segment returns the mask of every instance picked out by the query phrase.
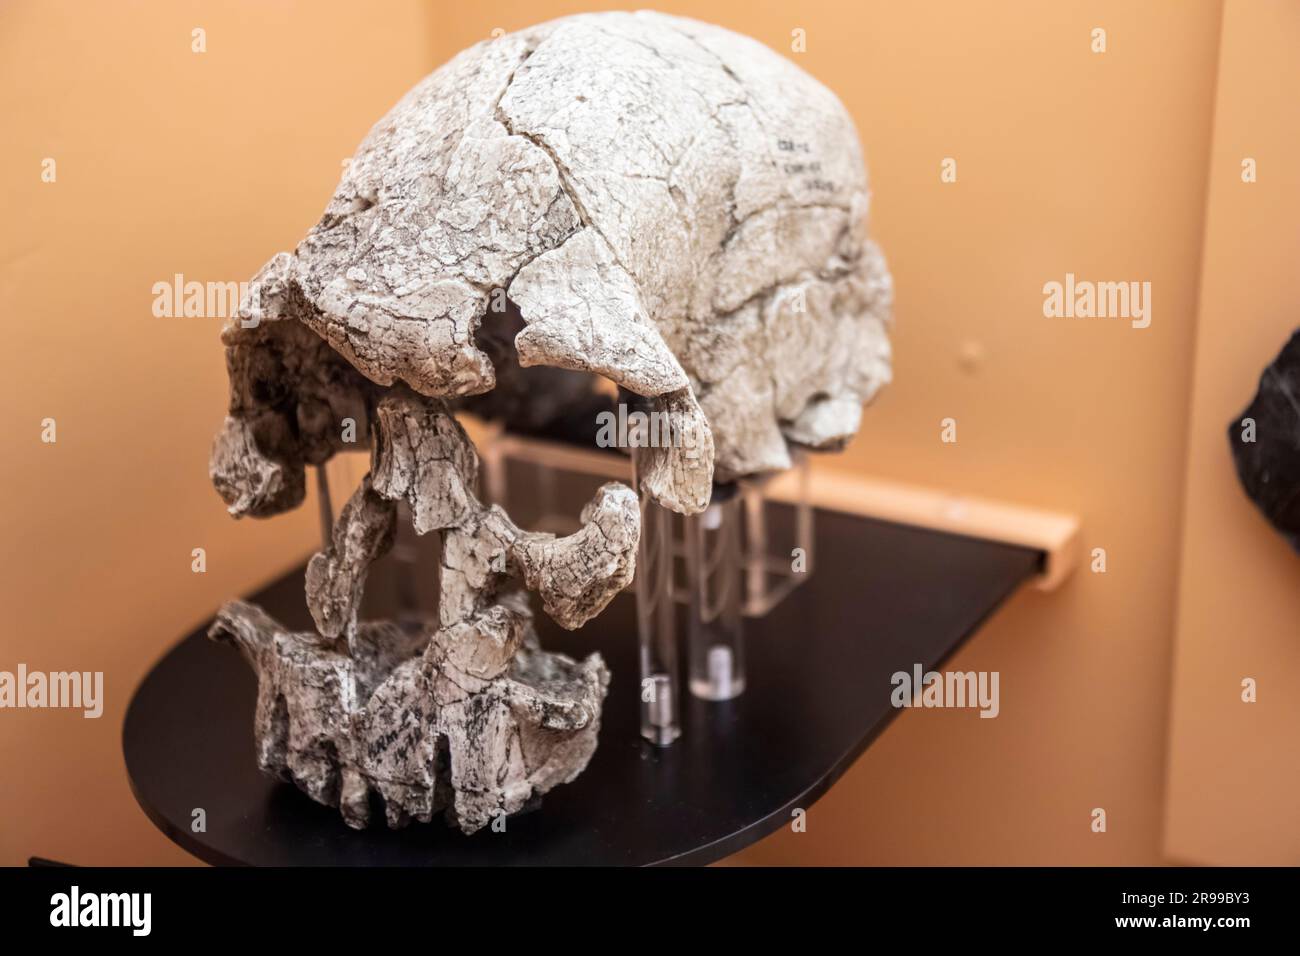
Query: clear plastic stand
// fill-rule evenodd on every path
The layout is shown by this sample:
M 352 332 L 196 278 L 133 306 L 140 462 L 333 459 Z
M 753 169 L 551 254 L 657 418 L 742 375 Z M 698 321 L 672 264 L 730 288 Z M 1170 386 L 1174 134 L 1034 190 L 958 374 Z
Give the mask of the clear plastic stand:
M 577 530 L 577 511 L 603 481 L 621 480 L 638 489 L 642 522 L 635 587 L 640 664 L 641 733 L 649 742 L 666 747 L 679 737 L 682 693 L 686 690 L 705 701 L 726 701 L 738 697 L 745 690 L 744 618 L 765 616 L 811 574 L 813 563 L 813 525 L 807 456 L 798 452 L 788 473 L 743 478 L 732 487 L 715 489 L 711 505 L 698 516 L 677 516 L 661 507 L 640 490 L 637 448 L 630 455 L 517 436 L 492 426 L 478 445 L 488 499 L 504 507 L 523 528 L 565 534 Z M 684 604 L 687 674 L 680 670 L 677 607 Z
M 672 515 L 641 489 L 640 494 L 641 527 L 634 584 L 636 596 L 640 670 L 641 735 L 656 746 L 668 746 L 680 736 L 679 705 L 679 672 L 676 635 L 676 604 L 673 598 L 673 552 Z M 640 489 L 642 453 L 633 448 L 632 457 L 635 486 Z
M 743 557 L 745 589 L 743 611 L 744 617 L 763 617 L 812 574 L 814 549 L 813 511 L 810 498 L 810 470 L 807 453 L 795 451 L 790 471 L 777 475 L 762 475 L 747 477 L 738 482 L 744 513 L 743 524 L 744 530 Z M 786 482 L 785 493 L 780 496 L 791 507 L 791 513 L 783 515 L 781 522 L 774 522 L 773 485 L 778 481 Z
M 322 549 L 328 551 L 331 546 L 334 520 L 334 512 L 327 469 L 325 465 L 314 465 L 322 545 Z
M 745 685 L 744 642 L 742 614 L 742 526 L 741 497 L 734 487 L 730 489 L 715 489 L 714 499 L 703 513 L 682 518 L 687 599 L 687 640 L 689 651 L 689 687 L 692 694 L 705 700 L 720 701 L 733 699 L 743 692 Z

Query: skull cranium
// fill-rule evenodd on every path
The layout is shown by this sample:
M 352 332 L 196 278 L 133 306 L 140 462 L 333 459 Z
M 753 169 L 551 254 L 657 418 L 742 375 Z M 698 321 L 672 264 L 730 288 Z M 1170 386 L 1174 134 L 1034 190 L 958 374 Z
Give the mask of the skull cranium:
M 632 577 L 639 524 L 635 495 L 622 486 L 605 486 L 584 512 L 584 529 L 561 540 L 518 530 L 501 510 L 478 504 L 474 450 L 452 415 L 458 405 L 525 415 L 548 401 L 559 411 L 583 405 L 596 375 L 648 400 L 694 442 L 650 449 L 642 485 L 664 507 L 691 514 L 707 506 L 713 482 L 790 466 L 789 445 L 835 449 L 856 432 L 862 407 L 890 377 L 890 279 L 877 248 L 866 238 L 866 174 L 852 122 L 835 96 L 788 61 L 747 38 L 693 21 L 648 13 L 567 17 L 469 48 L 415 87 L 374 127 L 349 165 L 323 217 L 292 254 L 280 253 L 257 276 L 238 319 L 225 330 L 232 404 L 212 456 L 213 480 L 234 515 L 267 516 L 296 506 L 304 498 L 304 469 L 347 447 L 339 425 L 347 418 L 374 448 L 372 473 L 344 510 L 332 544 L 308 566 L 308 597 L 320 634 L 291 636 L 249 605 L 228 605 L 213 632 L 242 646 L 261 675 L 258 724 L 262 764 L 363 825 L 370 790 L 382 794 L 393 826 L 447 806 L 462 829 L 473 830 L 583 770 L 593 749 L 607 676 L 597 654 L 582 664 L 537 649 L 519 584 L 541 593 L 548 613 L 571 628 L 597 614 Z M 397 501 L 408 502 L 418 531 L 442 531 L 445 565 L 438 622 L 416 639 L 356 619 L 366 569 L 390 543 Z

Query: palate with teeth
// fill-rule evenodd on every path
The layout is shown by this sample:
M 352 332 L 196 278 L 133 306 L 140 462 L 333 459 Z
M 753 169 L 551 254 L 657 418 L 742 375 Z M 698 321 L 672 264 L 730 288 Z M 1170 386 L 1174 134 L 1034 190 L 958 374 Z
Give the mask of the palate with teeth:
M 292 253 L 278 253 L 255 277 L 237 318 L 223 332 L 231 390 L 228 414 L 212 452 L 211 477 L 233 516 L 267 517 L 295 508 L 305 497 L 305 469 L 365 441 L 371 449 L 371 471 L 344 507 L 329 544 L 308 566 L 305 590 L 317 633 L 293 633 L 243 601 L 225 605 L 210 633 L 239 647 L 260 677 L 255 726 L 259 764 L 364 827 L 376 794 L 392 827 L 440 813 L 470 833 L 581 773 L 594 751 L 609 675 L 598 653 L 578 662 L 539 648 L 525 591 L 562 627 L 580 628 L 632 580 L 640 527 L 637 494 L 619 483 L 603 486 L 582 513 L 580 530 L 566 538 L 520 530 L 500 507 L 479 501 L 477 454 L 454 414 L 467 409 L 529 431 L 598 405 L 597 376 L 642 399 L 693 441 L 647 448 L 642 489 L 666 509 L 695 514 L 708 506 L 713 483 L 789 467 L 791 446 L 837 449 L 857 431 L 862 406 L 889 380 L 891 281 L 879 251 L 866 237 L 867 186 L 856 130 L 837 97 L 792 63 L 749 38 L 694 21 L 644 12 L 579 14 L 484 42 L 463 52 L 412 89 L 364 139 L 322 217 Z M 368 568 L 392 543 L 401 501 L 419 534 L 439 532 L 442 568 L 437 619 L 418 630 L 357 619 Z

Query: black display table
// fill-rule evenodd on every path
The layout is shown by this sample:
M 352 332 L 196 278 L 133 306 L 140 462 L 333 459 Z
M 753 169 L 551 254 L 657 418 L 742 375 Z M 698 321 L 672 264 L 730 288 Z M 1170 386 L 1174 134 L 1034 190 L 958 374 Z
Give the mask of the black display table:
M 596 754 L 584 774 L 547 794 L 539 810 L 509 819 L 506 833 L 484 830 L 468 838 L 439 820 L 401 830 L 349 830 L 334 809 L 318 806 L 291 786 L 263 777 L 255 766 L 252 729 L 256 686 L 254 674 L 236 651 L 205 640 L 206 624 L 184 639 L 153 668 L 136 692 L 126 716 L 122 743 L 132 788 L 142 808 L 169 838 L 204 861 L 220 864 L 288 865 L 699 864 L 717 860 L 790 823 L 793 808 L 809 808 L 899 712 L 890 703 L 892 673 L 940 665 L 1014 589 L 1036 571 L 1042 555 L 1031 550 L 819 511 L 815 575 L 764 619 L 747 621 L 748 690 L 738 700 L 718 704 L 685 697 L 682 738 L 668 749 L 656 749 L 639 738 L 634 601 L 627 592 L 580 632 L 565 633 L 538 614 L 542 646 L 578 656 L 598 649 L 614 673 Z M 299 569 L 251 598 L 289 627 L 311 629 Z M 387 599 L 383 564 L 376 566 L 367 596 L 367 614 L 381 612 Z M 195 807 L 206 813 L 206 833 L 190 830 Z

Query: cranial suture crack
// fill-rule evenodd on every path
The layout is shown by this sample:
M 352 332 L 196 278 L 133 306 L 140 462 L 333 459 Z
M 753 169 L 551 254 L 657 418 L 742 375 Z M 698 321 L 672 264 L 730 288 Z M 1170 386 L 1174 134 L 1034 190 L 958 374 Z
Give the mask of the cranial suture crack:
M 707 507 L 714 482 L 789 467 L 791 446 L 836 449 L 856 432 L 862 407 L 890 378 L 891 277 L 866 231 L 867 177 L 853 123 L 835 96 L 782 56 L 721 28 L 651 13 L 607 13 L 564 18 L 473 46 L 415 86 L 359 146 L 323 216 L 292 253 L 279 253 L 253 278 L 238 315 L 224 331 L 231 400 L 210 460 L 212 481 L 234 516 L 270 517 L 294 508 L 305 498 L 305 471 L 344 451 L 370 449 L 370 469 L 306 570 L 306 598 L 317 631 L 292 633 L 255 606 L 235 600 L 221 609 L 210 636 L 238 647 L 259 675 L 255 728 L 259 766 L 364 827 L 379 796 L 391 827 L 440 813 L 470 833 L 581 774 L 594 751 L 609 675 L 598 653 L 578 661 L 539 648 L 526 592 L 562 627 L 581 628 L 633 579 L 640 526 L 638 495 L 619 484 L 604 485 L 582 511 L 580 530 L 564 538 L 526 531 L 478 495 L 479 458 L 455 414 L 470 410 L 525 429 L 594 409 L 596 375 L 637 396 L 689 441 L 646 448 L 641 489 L 669 510 L 694 514 Z M 367 573 L 389 548 L 405 513 L 417 534 L 435 534 L 440 548 L 437 615 L 420 626 L 360 619 Z

